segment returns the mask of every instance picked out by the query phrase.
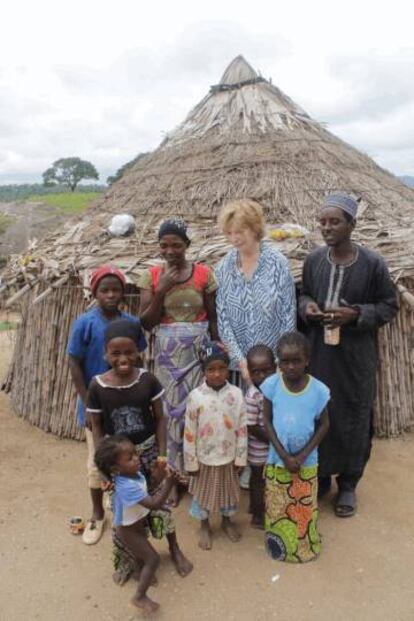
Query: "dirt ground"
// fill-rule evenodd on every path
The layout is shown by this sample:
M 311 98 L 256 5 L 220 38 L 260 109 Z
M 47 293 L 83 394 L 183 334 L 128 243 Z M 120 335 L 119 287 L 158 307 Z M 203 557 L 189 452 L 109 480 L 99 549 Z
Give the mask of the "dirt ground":
M 359 511 L 354 519 L 340 520 L 332 514 L 331 499 L 322 504 L 320 526 L 323 537 L 323 553 L 317 561 L 303 566 L 291 566 L 271 561 L 264 553 L 262 533 L 249 528 L 245 492 L 238 520 L 243 533 L 242 542 L 233 544 L 217 531 L 212 552 L 203 552 L 196 546 L 196 526 L 188 515 L 188 497 L 176 512 L 179 536 L 184 550 L 194 563 L 194 572 L 185 579 L 177 577 L 169 560 L 165 543 L 156 544 L 162 555 L 158 587 L 149 594 L 162 604 L 157 618 L 173 621 L 211 620 L 264 621 L 270 619 L 316 621 L 414 621 L 414 594 L 412 583 L 414 572 L 414 434 L 401 439 L 390 441 L 376 441 L 372 459 L 359 491 Z M 79 621 L 131 621 L 140 617 L 127 605 L 134 589 L 133 582 L 119 589 L 111 580 L 109 528 L 98 545 L 89 548 L 68 531 L 68 517 L 74 515 L 88 516 L 89 506 L 85 480 L 86 446 L 77 442 L 57 439 L 40 431 L 12 414 L 8 396 L 0 394 L 0 454 L 1 466 L 0 511 L 0 620 L 5 621 Z M 0 372 L 5 371 L 12 343 L 6 332 L 0 335 Z

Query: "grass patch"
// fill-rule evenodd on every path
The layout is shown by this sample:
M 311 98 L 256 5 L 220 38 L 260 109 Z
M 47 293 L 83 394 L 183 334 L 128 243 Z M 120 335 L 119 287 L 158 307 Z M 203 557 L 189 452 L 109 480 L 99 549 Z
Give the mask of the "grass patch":
M 65 193 L 60 193 L 44 195 L 31 195 L 28 200 L 33 201 L 39 201 L 57 208 L 60 212 L 67 214 L 75 214 L 80 213 L 86 210 L 94 200 L 101 196 L 101 192 L 69 192 Z
M 13 330 L 17 328 L 18 326 L 19 325 L 15 322 L 7 321 L 0 321 L 0 332 L 1 332 L 9 330 Z
M 0 212 L 0 234 L 4 234 L 5 232 L 16 220 L 14 217 L 6 214 L 1 214 Z

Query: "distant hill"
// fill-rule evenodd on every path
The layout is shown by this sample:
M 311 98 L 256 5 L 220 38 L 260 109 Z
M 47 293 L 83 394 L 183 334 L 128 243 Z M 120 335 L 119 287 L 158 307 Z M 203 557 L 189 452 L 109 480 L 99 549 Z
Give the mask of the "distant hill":
M 399 179 L 406 185 L 410 187 L 414 188 L 414 177 L 412 176 L 400 176 Z

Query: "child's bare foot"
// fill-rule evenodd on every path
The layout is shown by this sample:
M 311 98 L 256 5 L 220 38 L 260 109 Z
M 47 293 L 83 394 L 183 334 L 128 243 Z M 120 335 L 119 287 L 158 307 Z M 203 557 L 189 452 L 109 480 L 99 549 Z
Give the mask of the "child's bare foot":
M 223 517 L 222 522 L 222 528 L 225 533 L 229 539 L 233 542 L 237 542 L 241 539 L 241 535 L 234 524 L 231 522 L 229 518 Z
M 149 616 L 157 611 L 159 604 L 155 602 L 145 595 L 139 597 L 135 596 L 131 601 L 131 604 L 138 608 L 142 612 L 144 616 Z
M 193 568 L 193 564 L 186 558 L 180 549 L 178 549 L 171 554 L 171 556 L 176 568 L 178 574 L 183 577 L 187 576 L 191 572 Z
M 131 575 L 130 571 L 127 571 L 118 569 L 112 574 L 112 578 L 114 583 L 119 586 L 123 586 L 129 579 Z
M 199 543 L 198 544 L 201 549 L 206 550 L 211 550 L 212 548 L 212 532 L 208 523 L 206 525 L 202 522 L 201 526 L 200 531 Z

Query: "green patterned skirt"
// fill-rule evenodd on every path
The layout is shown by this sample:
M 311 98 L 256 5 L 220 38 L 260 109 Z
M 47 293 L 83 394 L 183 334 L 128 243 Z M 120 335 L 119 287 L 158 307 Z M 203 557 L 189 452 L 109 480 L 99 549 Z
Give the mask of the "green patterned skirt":
M 276 560 L 297 563 L 307 562 L 316 558 L 320 554 L 321 544 L 317 524 L 318 517 L 317 496 L 318 485 L 317 466 L 302 467 L 299 473 L 293 474 L 283 467 L 268 464 L 265 469 L 266 486 L 265 505 L 265 515 L 266 547 L 271 557 Z

